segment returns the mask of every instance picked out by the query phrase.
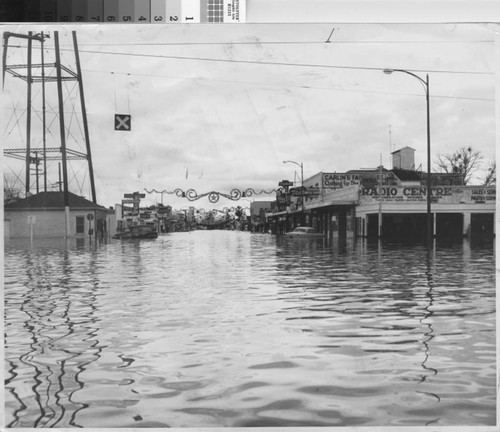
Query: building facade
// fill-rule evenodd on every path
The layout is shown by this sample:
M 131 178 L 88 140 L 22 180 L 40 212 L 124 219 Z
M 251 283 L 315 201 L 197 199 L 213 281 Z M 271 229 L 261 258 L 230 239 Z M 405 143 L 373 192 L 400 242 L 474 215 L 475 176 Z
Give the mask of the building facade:
M 266 214 L 271 212 L 272 207 L 273 203 L 270 201 L 254 201 L 250 203 L 250 211 L 249 222 L 252 232 L 267 232 L 269 228 L 267 221 Z
M 380 236 L 385 237 L 418 237 L 425 231 L 426 223 L 427 201 L 426 188 L 419 185 L 402 185 L 381 187 L 381 193 L 372 189 L 360 188 L 360 196 L 356 208 L 356 229 L 358 235 L 368 237 Z M 495 235 L 494 219 L 495 215 L 496 186 L 431 186 L 431 197 L 432 232 L 434 237 L 447 237 L 480 236 Z M 381 222 L 379 229 L 379 217 Z
M 69 193 L 69 204 L 68 231 L 66 225 L 67 221 L 63 192 L 42 192 L 4 206 L 4 238 L 46 238 L 79 237 L 94 236 L 100 239 L 109 238 L 112 234 L 112 227 L 116 225 L 114 218 L 114 212 L 72 193 Z
M 290 231 L 299 225 L 313 226 L 329 238 L 347 239 L 354 236 L 369 237 L 425 239 L 427 224 L 427 174 L 414 169 L 414 149 L 405 147 L 392 153 L 394 167 L 390 170 L 380 167 L 369 170 L 353 170 L 343 173 L 318 173 L 304 181 L 304 190 L 292 189 L 286 192 L 282 191 L 280 199 L 286 206 L 268 216 L 273 232 L 279 235 Z M 464 186 L 463 175 L 431 173 L 431 200 L 432 236 L 440 238 L 460 238 L 464 236 L 470 236 L 474 238 L 495 236 L 495 218 L 496 186 Z

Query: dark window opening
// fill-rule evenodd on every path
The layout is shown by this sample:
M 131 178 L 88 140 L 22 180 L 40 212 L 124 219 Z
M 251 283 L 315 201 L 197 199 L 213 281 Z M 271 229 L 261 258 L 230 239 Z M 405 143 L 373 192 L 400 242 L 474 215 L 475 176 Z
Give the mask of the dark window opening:
M 77 216 L 76 219 L 76 234 L 84 234 L 84 224 L 85 226 L 84 217 L 82 216 Z

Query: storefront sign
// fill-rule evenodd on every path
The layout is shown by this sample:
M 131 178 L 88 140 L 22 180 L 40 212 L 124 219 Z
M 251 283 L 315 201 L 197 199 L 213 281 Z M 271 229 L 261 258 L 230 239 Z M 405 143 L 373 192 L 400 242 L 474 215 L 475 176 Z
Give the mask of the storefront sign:
M 340 200 L 344 200 L 357 201 L 359 194 L 359 186 L 354 185 L 347 187 L 343 188 L 334 190 L 327 190 L 323 195 L 324 201 L 329 201 L 334 202 Z
M 277 184 L 284 189 L 286 193 L 287 192 L 288 192 L 289 187 L 293 186 L 293 182 L 291 182 L 288 180 L 283 180 Z
M 287 209 L 285 208 L 291 204 L 291 200 L 289 195 L 282 194 L 277 196 L 277 210 L 279 211 L 283 211 Z
M 158 209 L 158 214 L 162 215 L 165 214 L 170 214 L 171 212 L 171 206 L 159 206 Z
M 313 187 L 309 188 L 303 187 L 296 187 L 298 188 L 294 188 L 290 189 L 289 193 L 291 196 L 298 197 L 310 197 L 317 196 L 321 193 L 318 187 Z
M 479 187 L 475 188 L 467 187 L 445 186 L 437 186 L 431 188 L 431 196 L 433 202 L 454 203 L 470 203 L 491 202 L 496 200 L 496 191 L 495 187 Z M 379 195 L 379 187 L 369 188 L 361 188 L 361 201 L 377 201 L 381 198 L 385 202 L 422 202 L 427 200 L 427 188 L 423 186 L 393 187 L 384 185 L 381 189 L 381 195 Z
M 379 198 L 379 189 L 381 189 L 381 196 L 384 201 L 417 201 L 426 200 L 427 192 L 426 187 L 419 186 L 403 187 L 394 187 L 386 186 L 381 188 L 377 187 L 371 188 L 361 188 L 362 197 L 374 197 Z M 436 197 L 448 196 L 452 194 L 452 187 L 435 187 L 431 189 L 431 197 Z
M 337 189 L 353 185 L 357 185 L 360 184 L 362 176 L 361 174 L 337 173 L 323 173 L 323 177 L 322 180 L 323 184 L 323 188 Z
M 476 188 L 471 190 L 471 200 L 478 203 L 483 202 L 492 201 L 496 201 L 496 189 L 494 188 Z

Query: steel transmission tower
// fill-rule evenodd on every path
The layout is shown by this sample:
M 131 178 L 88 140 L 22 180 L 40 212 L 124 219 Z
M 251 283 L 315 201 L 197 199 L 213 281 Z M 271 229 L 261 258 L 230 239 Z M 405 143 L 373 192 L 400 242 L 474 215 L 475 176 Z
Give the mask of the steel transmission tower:
M 3 74 L 3 87 L 20 80 L 24 89 L 25 103 L 12 101 L 11 114 L 5 125 L 7 132 L 3 152 L 5 157 L 24 161 L 24 176 L 17 176 L 19 180 L 24 177 L 24 195 L 29 196 L 35 189 L 37 194 L 41 188 L 39 177 L 43 175 L 43 192 L 55 186 L 64 193 L 65 206 L 69 206 L 69 189 L 75 184 L 81 187 L 83 175 L 89 177 L 91 200 L 96 204 L 96 196 L 90 142 L 81 70 L 76 32 L 72 31 L 72 48 L 73 49 L 72 67 L 62 64 L 59 31 L 50 34 L 38 33 L 19 34 L 8 32 L 3 32 L 3 54 L 2 58 Z M 15 56 L 9 56 L 16 50 L 22 50 L 25 63 L 12 62 Z M 12 131 L 25 131 L 24 135 L 18 139 L 11 139 Z M 77 99 L 79 99 L 80 111 L 76 113 Z M 71 128 L 78 128 L 80 138 Z M 85 174 L 82 174 L 82 162 L 86 167 Z M 79 168 L 72 167 L 72 163 L 80 164 Z M 48 41 L 53 41 L 53 47 L 48 47 Z M 84 195 L 84 191 L 80 189 L 79 194 Z M 47 62 L 46 56 L 53 57 Z M 24 121 L 25 125 L 19 125 L 20 121 Z

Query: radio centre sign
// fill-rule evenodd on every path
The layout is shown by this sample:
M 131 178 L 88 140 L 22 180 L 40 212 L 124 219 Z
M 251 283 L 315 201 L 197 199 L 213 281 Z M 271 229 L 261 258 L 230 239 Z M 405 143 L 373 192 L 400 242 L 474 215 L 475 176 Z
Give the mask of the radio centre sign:
M 478 203 L 496 201 L 496 191 L 495 187 L 457 187 L 437 186 L 431 188 L 431 197 L 434 202 L 447 202 L 452 203 L 456 202 L 469 203 Z M 379 196 L 379 187 L 369 188 L 360 188 L 362 202 L 382 199 L 382 201 L 398 202 L 426 201 L 427 197 L 427 191 L 426 187 L 419 186 L 399 187 L 385 186 L 381 188 L 381 196 Z
M 417 201 L 426 200 L 427 192 L 426 187 L 417 186 L 407 187 L 393 187 L 388 186 L 380 188 L 378 187 L 370 188 L 361 188 L 361 197 L 371 197 L 379 199 L 379 189 L 381 189 L 381 196 L 384 201 Z M 452 196 L 452 187 L 435 187 L 431 189 L 431 195 L 436 198 L 446 196 Z

